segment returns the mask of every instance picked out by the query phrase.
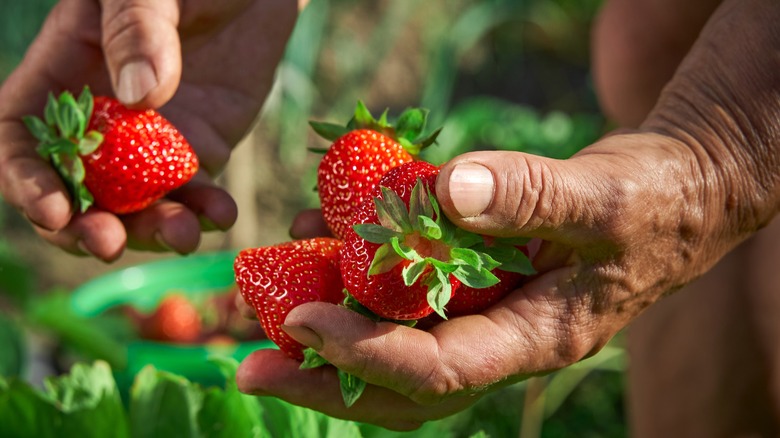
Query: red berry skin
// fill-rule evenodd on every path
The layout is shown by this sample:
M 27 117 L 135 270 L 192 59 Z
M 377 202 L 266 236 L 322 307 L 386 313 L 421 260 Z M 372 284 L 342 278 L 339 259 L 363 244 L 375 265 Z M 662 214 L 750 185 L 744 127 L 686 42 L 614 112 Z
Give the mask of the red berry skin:
M 151 315 L 142 317 L 140 323 L 140 336 L 145 339 L 175 343 L 187 344 L 194 343 L 199 340 L 202 330 L 202 319 L 198 308 L 185 295 L 173 294 L 165 297 Z
M 130 110 L 111 97 L 97 96 L 94 100 L 94 109 L 88 125 L 88 130 L 95 130 L 103 134 L 104 140 L 96 151 L 83 158 L 86 173 L 84 184 L 93 196 L 97 207 L 118 214 L 126 214 L 142 210 L 171 191 L 188 182 L 197 172 L 199 164 L 196 154 L 183 136 L 173 125 L 154 110 Z
M 341 241 L 331 238 L 316 238 L 287 242 L 272 246 L 247 249 L 240 252 L 234 262 L 235 277 L 240 292 L 246 303 L 254 309 L 261 324 L 268 337 L 284 352 L 293 359 L 302 361 L 304 346 L 287 335 L 280 327 L 291 310 L 301 304 L 309 302 L 327 302 L 335 304 L 339 303 L 344 299 L 343 288 L 339 268 L 339 253 L 342 246 Z
M 318 168 L 317 183 L 323 217 L 334 236 L 342 239 L 352 224 L 352 215 L 368 197 L 382 176 L 389 170 L 403 163 L 411 162 L 413 158 L 400 144 L 389 137 L 371 129 L 356 129 L 338 138 L 323 156 Z
M 411 262 L 404 260 L 387 273 L 368 275 L 368 271 L 377 250 L 381 245 L 369 242 L 361 238 L 350 226 L 344 238 L 344 247 L 341 254 L 341 273 L 344 284 L 349 293 L 359 302 L 380 317 L 393 320 L 417 320 L 434 312 L 427 300 L 428 288 L 419 281 L 409 287 L 404 284 L 401 270 Z M 422 161 L 413 161 L 390 170 L 382 179 L 371 195 L 354 215 L 352 224 L 379 223 L 373 201 L 373 197 L 381 197 L 379 186 L 386 187 L 396 192 L 408 207 L 412 189 L 418 178 L 421 178 L 429 190 L 433 191 L 439 168 Z M 461 283 L 455 277 L 450 276 L 454 296 Z M 418 247 L 418 251 L 424 252 L 426 250 Z

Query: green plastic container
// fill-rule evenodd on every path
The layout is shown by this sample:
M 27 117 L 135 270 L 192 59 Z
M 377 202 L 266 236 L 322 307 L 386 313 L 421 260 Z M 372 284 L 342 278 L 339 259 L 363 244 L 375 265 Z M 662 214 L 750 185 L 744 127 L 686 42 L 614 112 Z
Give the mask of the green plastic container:
M 238 252 L 225 251 L 171 258 L 121 269 L 90 280 L 75 290 L 71 297 L 71 305 L 77 314 L 87 317 L 95 316 L 116 306 L 131 305 L 142 311 L 151 311 L 163 297 L 172 290 L 192 296 L 224 293 L 234 286 L 233 260 Z M 143 340 L 137 340 L 127 344 L 127 366 L 123 369 L 114 371 L 120 387 L 129 386 L 137 372 L 148 365 L 184 376 L 192 381 L 207 385 L 222 385 L 224 380 L 217 367 L 208 361 L 209 356 L 216 355 L 232 357 L 240 361 L 256 349 L 277 348 L 271 341 L 263 340 L 225 345 L 180 345 Z

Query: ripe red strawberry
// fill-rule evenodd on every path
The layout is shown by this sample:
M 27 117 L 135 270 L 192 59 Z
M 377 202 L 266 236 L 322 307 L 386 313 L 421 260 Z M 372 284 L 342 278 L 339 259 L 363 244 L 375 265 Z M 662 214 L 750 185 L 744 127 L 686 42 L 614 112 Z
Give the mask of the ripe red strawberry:
M 339 252 L 342 246 L 341 241 L 331 238 L 316 238 L 287 242 L 272 246 L 242 250 L 235 259 L 234 266 L 237 285 L 246 303 L 254 309 L 269 339 L 276 343 L 288 356 L 298 360 L 303 360 L 303 346 L 281 330 L 280 326 L 290 311 L 302 303 L 319 301 L 337 303 L 343 301 L 343 287 L 339 271 Z
M 202 331 L 202 323 L 200 311 L 186 296 L 179 294 L 173 294 L 165 297 L 151 315 L 141 317 L 139 326 L 140 330 L 140 336 L 145 339 L 177 343 L 195 343 L 199 338 Z
M 389 170 L 401 164 L 412 161 L 422 148 L 434 142 L 438 131 L 426 137 L 419 138 L 425 126 L 427 111 L 419 109 L 410 109 L 401 114 L 396 127 L 388 124 L 384 114 L 377 122 L 363 104 L 359 102 L 353 118 L 346 127 L 330 124 L 312 122 L 312 126 L 319 134 L 333 142 L 323 157 L 318 168 L 317 185 L 323 216 L 327 225 L 335 237 L 343 238 L 346 229 L 350 227 L 353 213 L 367 198 L 381 177 Z
M 86 87 L 77 101 L 70 92 L 63 92 L 57 100 L 51 96 L 44 112 L 44 121 L 31 115 L 23 120 L 40 143 L 37 151 L 45 158 L 49 159 L 65 181 L 73 197 L 77 209 L 83 212 L 92 205 L 117 214 L 126 214 L 142 210 L 171 191 L 188 182 L 198 170 L 198 159 L 188 142 L 173 125 L 154 110 L 130 110 L 114 99 L 101 96 L 93 97 Z
M 435 312 L 443 318 L 449 301 L 460 293 L 461 283 L 472 288 L 487 288 L 498 282 L 499 278 L 491 272 L 504 262 L 506 269 L 527 269 L 531 264 L 523 265 L 521 260 L 526 256 L 500 239 L 492 239 L 491 246 L 486 246 L 484 237 L 457 228 L 441 214 L 433 192 L 439 168 L 426 162 L 416 161 L 393 168 L 380 180 L 373 200 L 366 201 L 353 218 L 355 226 L 345 236 L 342 252 L 341 272 L 345 287 L 353 298 L 381 318 L 396 320 L 417 320 Z

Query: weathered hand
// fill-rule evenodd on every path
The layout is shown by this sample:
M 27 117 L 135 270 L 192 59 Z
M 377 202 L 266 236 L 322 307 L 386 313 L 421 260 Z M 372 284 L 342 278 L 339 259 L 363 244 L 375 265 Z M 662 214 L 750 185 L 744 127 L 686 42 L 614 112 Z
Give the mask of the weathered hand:
M 483 314 L 452 319 L 425 331 L 387 323 L 375 323 L 340 307 L 322 303 L 305 304 L 293 310 L 284 322 L 289 335 L 314 348 L 332 364 L 371 383 L 361 399 L 348 410 L 342 404 L 334 368 L 298 371 L 298 363 L 274 351 L 258 351 L 244 361 L 239 372 L 239 386 L 246 392 L 272 395 L 340 417 L 379 424 L 392 429 L 413 429 L 425 421 L 454 413 L 476 401 L 483 392 L 537 374 L 559 369 L 593 354 L 649 305 L 705 272 L 725 253 L 771 220 L 780 206 L 780 153 L 775 140 L 780 118 L 780 81 L 776 74 L 780 61 L 766 54 L 780 51 L 780 37 L 772 30 L 780 15 L 780 7 L 770 0 L 726 1 L 716 12 L 652 112 L 638 131 L 608 136 L 570 159 L 561 161 L 510 152 L 477 152 L 463 155 L 444 165 L 435 189 L 446 215 L 462 228 L 493 235 L 537 237 L 545 241 L 534 260 L 539 275 Z M 740 28 L 739 39 L 727 29 Z
M 201 230 L 228 229 L 236 221 L 236 205 L 229 195 L 210 181 L 225 165 L 232 148 L 246 132 L 259 111 L 272 82 L 273 75 L 297 15 L 297 2 L 286 0 L 259 1 L 237 0 L 216 3 L 203 0 L 102 0 L 62 0 L 55 6 L 22 63 L 0 87 L 0 195 L 29 219 L 38 233 L 51 243 L 75 254 L 90 254 L 109 262 L 120 256 L 125 246 L 148 250 L 171 250 L 185 254 L 198 248 Z M 73 212 L 67 193 L 57 174 L 35 153 L 35 142 L 21 122 L 21 116 L 41 113 L 48 93 L 67 89 L 77 92 L 88 84 L 95 94 L 115 95 L 126 104 L 135 108 L 162 107 L 161 112 L 185 134 L 199 155 L 203 171 L 191 183 L 140 213 L 119 217 L 93 208 L 82 215 Z

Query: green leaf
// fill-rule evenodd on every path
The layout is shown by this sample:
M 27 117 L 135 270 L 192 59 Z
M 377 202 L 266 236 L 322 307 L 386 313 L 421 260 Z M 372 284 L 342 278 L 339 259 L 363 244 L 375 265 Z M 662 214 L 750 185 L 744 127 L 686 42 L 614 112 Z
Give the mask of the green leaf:
M 352 227 L 358 235 L 365 240 L 372 243 L 379 244 L 388 243 L 391 239 L 395 237 L 397 238 L 402 236 L 401 233 L 377 224 L 368 223 L 364 224 L 357 224 Z
M 22 337 L 22 332 L 16 322 L 12 320 L 4 314 L 0 314 L 0 351 L 2 351 L 2 355 L 0 355 L 0 376 L 17 376 L 23 371 L 24 367 L 26 350 L 24 341 Z M 0 282 L 2 282 L 2 275 L 0 275 Z M 2 261 L 0 261 L 0 267 L 2 267 Z
M 406 286 L 410 286 L 414 284 L 419 278 L 425 270 L 428 264 L 425 260 L 418 260 L 406 266 L 402 271 L 404 282 Z
M 415 108 L 411 108 L 406 110 L 400 115 L 395 128 L 398 137 L 413 140 L 420 136 L 425 127 L 427 118 L 429 113 L 428 109 Z
M 396 253 L 391 243 L 387 243 L 380 246 L 377 250 L 368 271 L 368 275 L 379 275 L 388 272 L 400 263 L 402 262 L 403 258 Z
M 84 116 L 78 108 L 78 104 L 72 94 L 66 91 L 61 94 L 58 101 L 57 126 L 58 126 L 62 137 L 70 139 L 78 136 L 79 132 L 83 132 L 86 121 Z
M 419 177 L 413 188 L 410 196 L 409 217 L 413 222 L 415 217 L 422 216 L 433 217 L 435 213 L 431 204 L 430 197 L 427 188 Z
M 321 356 L 319 354 L 315 349 L 309 347 L 304 349 L 304 359 L 299 368 L 302 369 L 308 369 L 317 368 L 322 366 L 328 364 L 328 361 Z
M 458 262 L 467 264 L 477 269 L 483 269 L 492 270 L 500 266 L 502 264 L 497 261 L 488 253 L 480 252 L 470 248 L 453 248 L 450 252 L 452 258 Z
M 468 265 L 460 265 L 453 275 L 461 281 L 465 285 L 474 288 L 486 288 L 497 284 L 500 280 L 490 271 L 484 268 L 478 268 Z
M 368 109 L 363 102 L 359 100 L 357 103 L 353 119 L 354 123 L 356 127 L 371 127 L 376 124 L 376 121 Z
M 425 216 L 418 216 L 418 225 L 420 230 L 420 234 L 424 237 L 430 240 L 438 240 L 442 238 L 443 234 L 442 228 L 440 227 L 438 223 L 429 217 Z
M 104 140 L 104 136 L 100 132 L 96 131 L 90 131 L 80 138 L 78 146 L 78 151 L 79 155 L 83 156 L 87 156 L 91 154 L 97 150 Z
M 399 256 L 403 258 L 408 260 L 417 261 L 422 260 L 422 257 L 418 254 L 416 250 L 400 242 L 399 238 L 393 238 L 389 243 L 392 247 L 395 253 Z
M 444 308 L 451 298 L 452 294 L 452 287 L 447 274 L 438 269 L 435 269 L 436 275 L 430 278 L 426 298 L 429 305 L 438 315 L 447 320 L 444 310 Z
M 340 370 L 337 371 L 340 383 L 341 392 L 345 406 L 349 408 L 360 398 L 366 387 L 366 382 L 363 380 L 355 376 Z
M 56 126 L 57 124 L 59 109 L 59 104 L 53 93 L 50 92 L 48 95 L 48 99 L 44 111 L 44 119 L 45 123 L 49 126 Z
M 36 149 L 39 155 L 47 159 L 55 155 L 73 156 L 76 149 L 75 145 L 71 141 L 64 139 L 57 139 L 50 142 L 45 142 L 40 144 Z
M 50 142 L 53 140 L 51 131 L 47 125 L 39 117 L 33 116 L 26 116 L 22 118 L 22 119 L 29 132 L 38 140 L 41 142 Z
M 90 206 L 94 203 L 94 198 L 90 191 L 83 184 L 79 184 L 76 190 L 77 192 L 75 196 L 74 196 L 77 201 L 77 207 L 82 213 L 88 210 Z
M 70 176 L 73 182 L 78 183 L 82 183 L 86 175 L 86 170 L 83 162 L 81 158 L 75 157 L 71 162 Z
M 129 410 L 131 427 L 134 437 L 171 437 L 176 436 L 195 437 L 199 436 L 198 412 L 203 404 L 204 394 L 185 378 L 147 366 L 139 372 L 131 389 Z
M 423 149 L 428 147 L 436 142 L 438 136 L 443 128 L 439 128 L 430 134 L 422 138 L 415 140 L 415 144 L 419 145 L 420 148 Z
M 94 101 L 93 96 L 89 87 L 85 86 L 79 96 L 78 101 L 78 107 L 85 117 L 87 121 L 91 118 L 93 112 L 94 106 Z
M 237 360 L 231 357 L 215 356 L 209 356 L 208 361 L 218 366 L 226 381 L 224 390 L 218 387 L 213 387 L 203 390 L 203 400 L 197 415 L 199 437 L 230 437 L 271 436 L 270 432 L 264 423 L 263 411 L 256 397 L 243 394 L 238 391 L 235 377 L 239 364 Z M 201 390 L 195 386 L 195 390 Z
M 399 195 L 392 190 L 386 187 L 380 186 L 380 190 L 382 194 L 382 198 L 374 198 L 378 218 L 381 224 L 386 227 L 407 234 L 412 232 L 412 227 L 409 218 L 409 214 L 406 205 Z
M 346 134 L 350 131 L 347 127 L 331 123 L 318 122 L 310 121 L 309 123 L 316 133 L 327 140 L 334 141 Z

